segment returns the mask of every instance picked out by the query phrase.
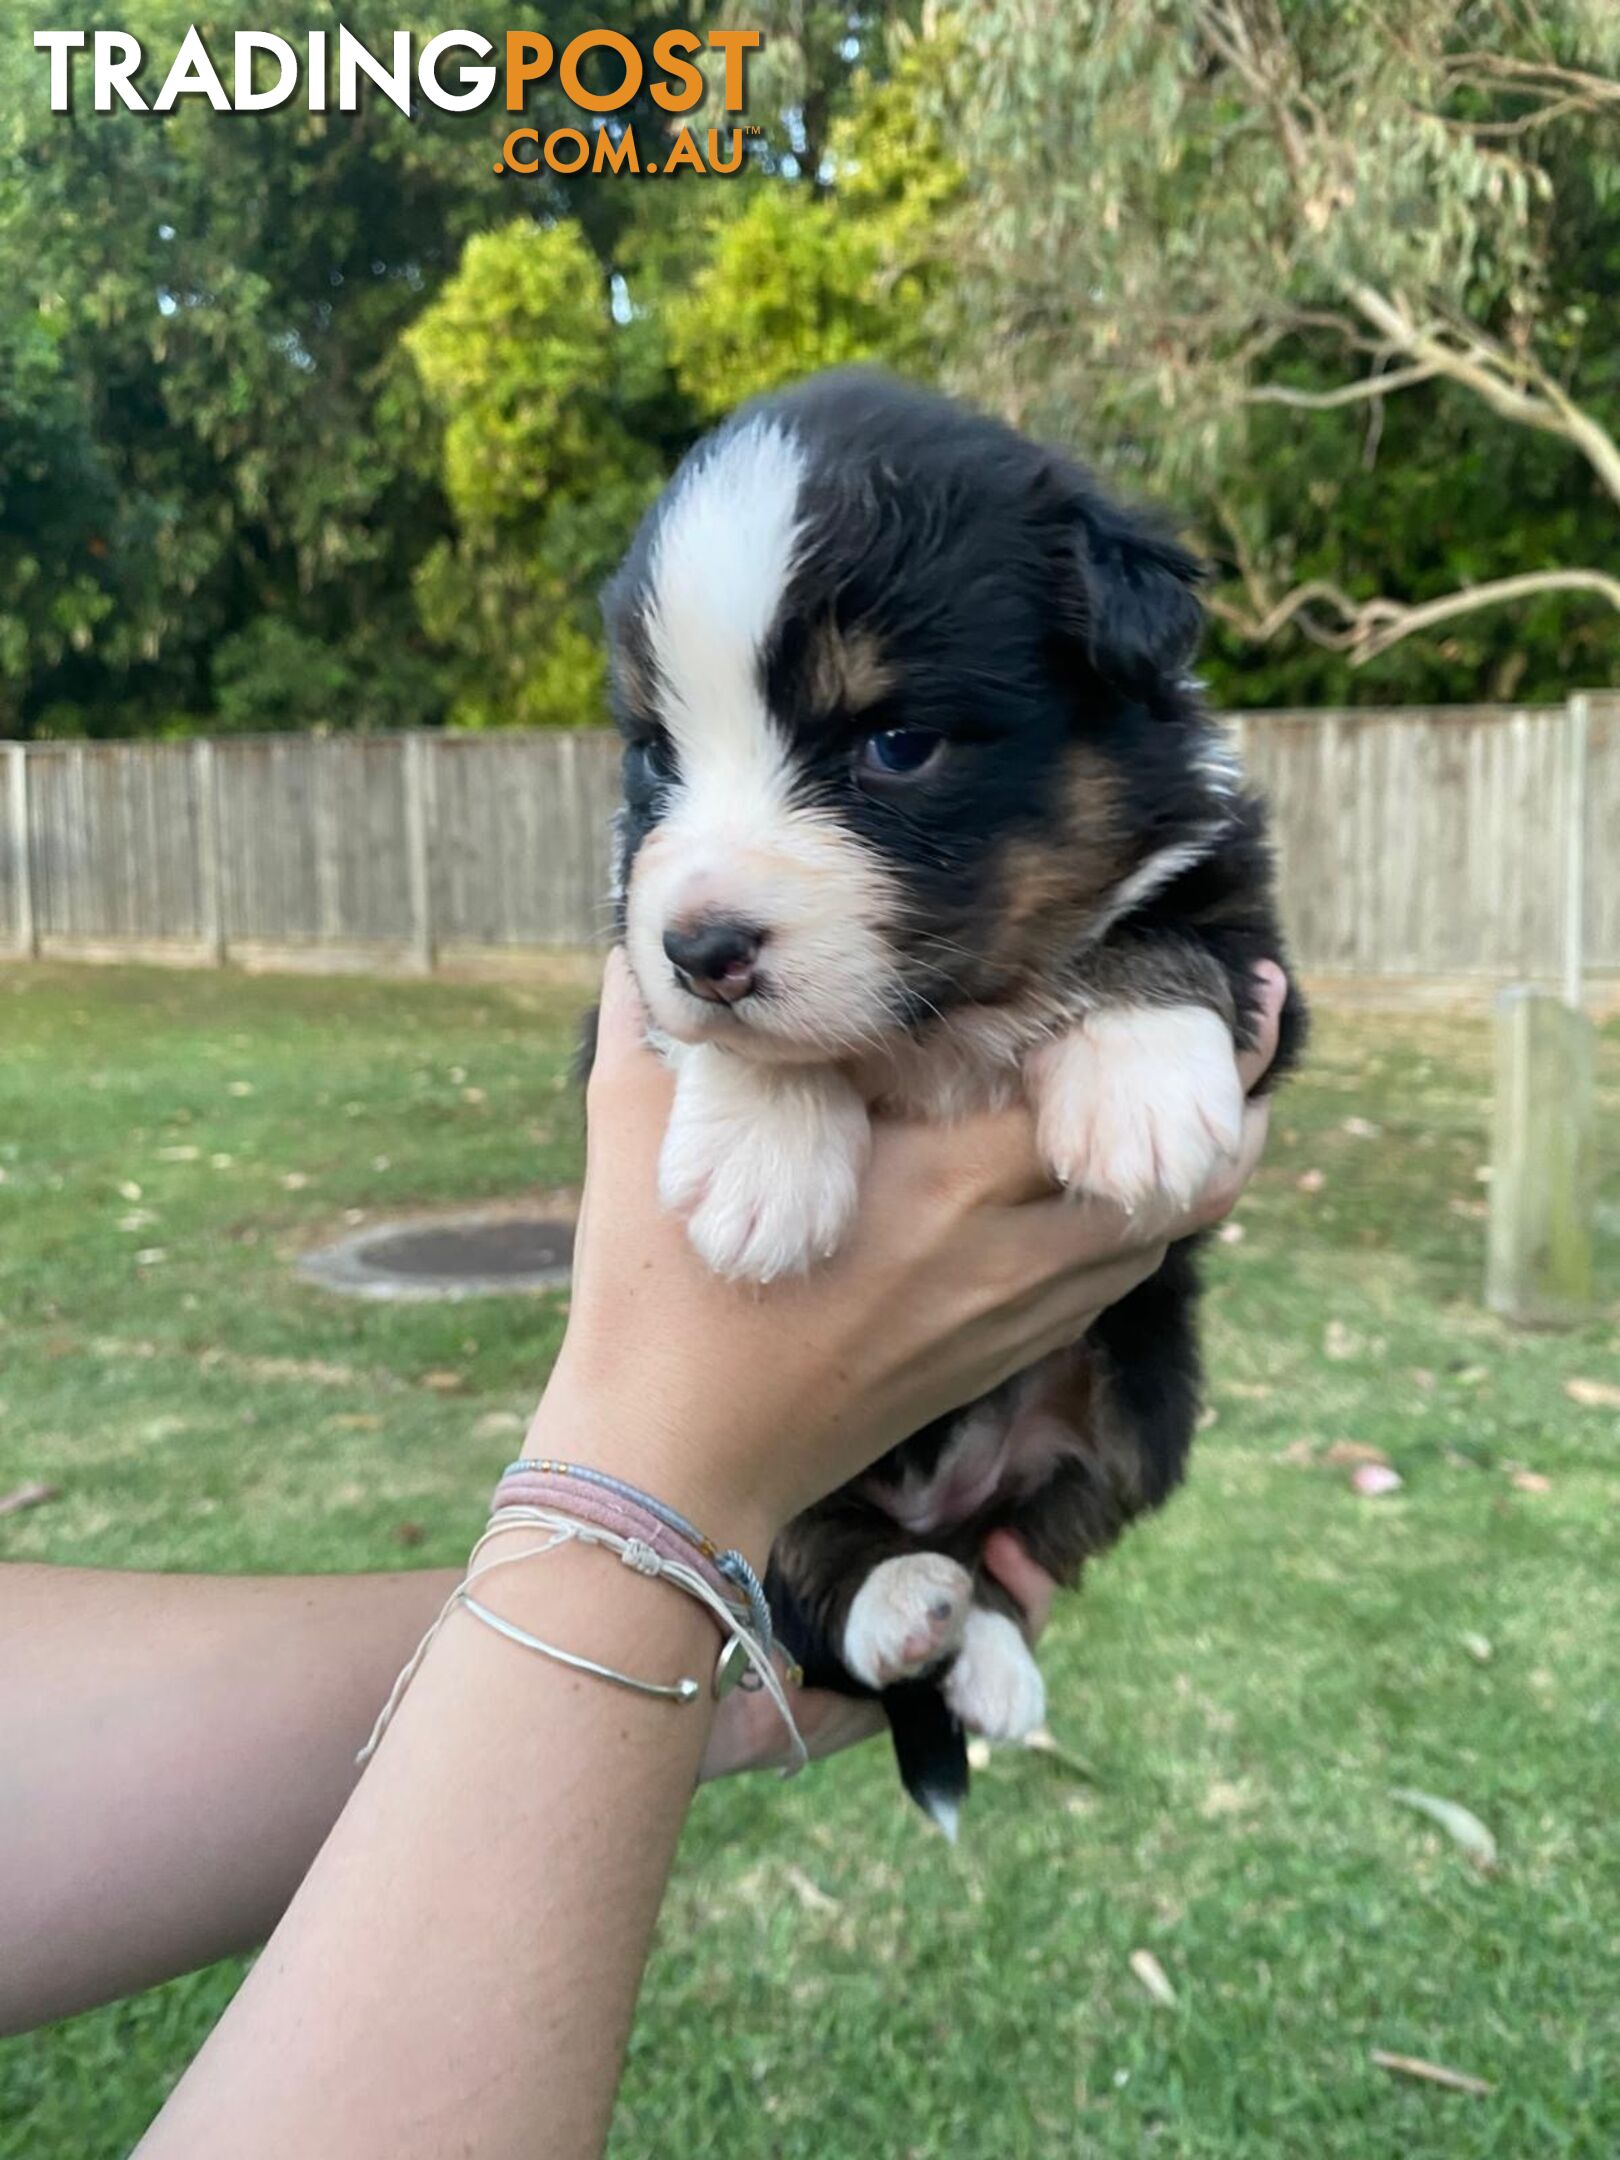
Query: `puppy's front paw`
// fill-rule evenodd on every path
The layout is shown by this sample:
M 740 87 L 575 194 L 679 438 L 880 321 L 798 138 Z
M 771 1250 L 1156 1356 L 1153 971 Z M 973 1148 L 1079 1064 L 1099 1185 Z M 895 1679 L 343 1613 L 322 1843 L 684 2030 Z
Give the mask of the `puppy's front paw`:
M 1033 1656 L 1016 1624 L 1005 1616 L 976 1607 L 967 1614 L 959 1653 L 944 1681 L 944 1695 L 951 1710 L 968 1730 L 994 1741 L 1020 1741 L 1044 1722 L 1046 1706 L 1044 1682 Z
M 877 1690 L 920 1673 L 943 1657 L 959 1640 L 973 1589 L 968 1571 L 944 1554 L 925 1552 L 892 1558 L 876 1566 L 855 1595 L 844 1630 L 843 1661 L 848 1670 L 867 1686 Z
M 866 1106 L 845 1079 L 832 1073 L 763 1074 L 739 1060 L 712 1052 L 684 1062 L 660 1162 L 660 1195 L 665 1205 L 687 1216 L 691 1243 L 710 1268 L 723 1276 L 762 1283 L 805 1269 L 838 1248 L 854 1214 L 870 1135 Z
M 1131 1213 L 1158 1201 L 1182 1210 L 1195 1199 L 1219 1164 L 1235 1155 L 1241 1139 L 1244 1102 L 1231 1032 L 1219 1015 L 1204 1006 L 1100 1009 L 1066 1036 L 1034 1053 L 1027 1070 L 1042 1154 L 1061 1184 L 1109 1200 Z

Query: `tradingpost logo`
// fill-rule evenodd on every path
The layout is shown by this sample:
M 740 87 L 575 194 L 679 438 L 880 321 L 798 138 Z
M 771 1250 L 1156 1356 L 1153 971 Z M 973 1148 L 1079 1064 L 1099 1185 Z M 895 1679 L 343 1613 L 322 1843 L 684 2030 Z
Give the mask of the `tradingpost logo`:
M 508 30 L 500 44 L 475 31 L 451 28 L 418 42 L 411 31 L 394 31 L 371 46 L 346 29 L 309 31 L 299 43 L 269 31 L 240 30 L 215 54 L 194 24 L 171 55 L 150 55 L 135 35 L 121 30 L 36 30 L 34 46 L 49 58 L 51 111 L 72 114 L 88 91 L 94 112 L 171 113 L 185 100 L 203 99 L 216 113 L 264 112 L 299 103 L 311 112 L 356 113 L 364 96 L 386 100 L 408 119 L 424 104 L 449 112 L 476 112 L 501 97 L 506 115 L 522 115 L 531 88 L 552 79 L 581 115 L 580 125 L 542 131 L 519 121 L 508 128 L 493 167 L 495 174 L 606 172 L 670 176 L 683 171 L 736 174 L 744 164 L 746 138 L 760 132 L 739 122 L 746 105 L 748 57 L 764 42 L 760 30 L 667 28 L 644 50 L 633 39 L 608 27 L 582 31 L 560 47 L 537 30 Z M 678 116 L 696 111 L 708 92 L 697 55 L 716 54 L 723 65 L 723 109 L 729 124 L 697 132 Z M 624 113 L 643 92 L 669 121 L 642 136 Z

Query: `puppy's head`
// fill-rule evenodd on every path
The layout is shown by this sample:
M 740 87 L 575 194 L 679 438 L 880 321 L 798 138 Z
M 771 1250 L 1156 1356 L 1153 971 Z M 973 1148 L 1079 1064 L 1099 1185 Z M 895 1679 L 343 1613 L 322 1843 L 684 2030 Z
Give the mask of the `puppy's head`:
M 812 1060 L 855 1050 L 957 1005 L 1010 1000 L 1048 982 L 1056 965 L 1186 862 L 1227 779 L 1184 677 L 1200 628 L 1195 561 L 1156 529 L 1112 506 L 1069 461 L 943 399 L 866 374 L 839 374 L 752 405 L 693 450 L 651 513 L 605 597 L 616 714 L 626 742 L 622 866 L 627 952 L 655 1023 L 679 1040 L 715 1040 L 753 1057 Z

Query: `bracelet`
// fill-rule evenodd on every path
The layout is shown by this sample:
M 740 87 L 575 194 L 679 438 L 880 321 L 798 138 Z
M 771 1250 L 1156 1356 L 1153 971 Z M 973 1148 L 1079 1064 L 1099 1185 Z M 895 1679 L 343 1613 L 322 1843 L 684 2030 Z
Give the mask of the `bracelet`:
M 605 1511 L 598 1505 L 583 1515 L 518 1499 L 509 1472 L 497 1490 L 495 1511 L 469 1557 L 466 1575 L 451 1593 L 396 1680 L 357 1761 L 362 1767 L 371 1759 L 435 1638 L 458 1606 L 481 1625 L 517 1645 L 575 1671 L 645 1695 L 687 1704 L 703 1693 L 699 1682 L 686 1675 L 668 1684 L 625 1673 L 545 1641 L 505 1619 L 472 1595 L 472 1586 L 497 1569 L 548 1555 L 571 1541 L 615 1551 L 623 1564 L 650 1578 L 666 1581 L 703 1605 L 720 1626 L 724 1644 L 714 1672 L 713 1693 L 719 1698 L 745 1676 L 770 1696 L 787 1729 L 791 1753 L 782 1775 L 793 1775 L 809 1758 L 773 1659 L 771 1638 L 750 1628 L 752 1599 L 739 1599 L 719 1567 L 720 1554 L 710 1561 L 699 1535 L 674 1511 L 629 1487 L 612 1494 L 616 1511 L 646 1516 L 654 1536 L 626 1535 L 598 1518 Z M 500 1533 L 531 1525 L 548 1533 L 545 1542 L 485 1559 L 485 1546 Z M 694 1547 L 690 1560 L 663 1548 L 672 1534 Z M 787 1678 L 795 1686 L 803 1676 L 790 1664 Z M 757 1589 L 752 1569 L 742 1561 Z
M 733 1549 L 722 1550 L 683 1515 L 627 1481 L 592 1467 L 547 1458 L 518 1460 L 506 1466 L 492 1500 L 492 1515 L 514 1505 L 563 1503 L 573 1514 L 620 1534 L 641 1537 L 656 1550 L 664 1550 L 663 1533 L 685 1545 L 695 1565 L 721 1579 L 714 1586 L 734 1585 L 746 1601 L 753 1633 L 769 1648 L 773 1641 L 772 1619 L 763 1586 L 745 1555 Z

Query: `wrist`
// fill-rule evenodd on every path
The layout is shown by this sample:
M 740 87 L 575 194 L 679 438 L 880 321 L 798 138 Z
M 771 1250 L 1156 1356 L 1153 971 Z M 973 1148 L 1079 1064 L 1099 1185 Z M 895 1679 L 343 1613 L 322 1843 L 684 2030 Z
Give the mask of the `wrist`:
M 591 1378 L 571 1368 L 564 1359 L 553 1374 L 532 1420 L 525 1441 L 525 1454 L 584 1465 L 623 1478 L 682 1515 L 720 1548 L 737 1548 L 762 1575 L 771 1545 L 784 1517 L 780 1509 L 715 1449 L 712 1431 L 643 1399 L 632 1400 L 625 1389 L 604 1378 Z

